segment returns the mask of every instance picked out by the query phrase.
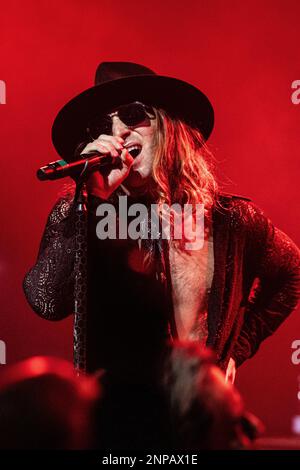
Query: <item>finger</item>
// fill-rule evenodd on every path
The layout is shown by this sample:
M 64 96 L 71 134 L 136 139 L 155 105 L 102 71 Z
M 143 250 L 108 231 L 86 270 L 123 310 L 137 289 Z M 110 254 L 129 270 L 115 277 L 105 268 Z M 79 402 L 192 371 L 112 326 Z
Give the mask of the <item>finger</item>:
M 103 141 L 101 141 L 97 139 L 86 146 L 80 154 L 84 154 L 90 152 L 94 152 L 96 151 L 103 154 L 111 154 L 111 156 L 115 157 L 119 157 L 120 150 L 117 150 L 112 143 Z
M 97 140 L 109 142 L 113 144 L 117 149 L 122 150 L 123 148 L 124 143 L 124 139 L 120 137 L 116 136 L 112 136 L 103 134 L 99 136 Z
M 234 384 L 236 371 L 235 370 L 234 368 L 230 368 L 230 370 L 226 373 L 225 382 L 227 383 Z
M 130 154 L 127 149 L 123 149 L 120 155 L 120 157 L 126 167 L 129 168 L 132 164 L 134 160 L 134 159 Z
M 93 142 L 89 142 L 82 150 L 80 154 L 81 155 L 85 154 L 96 149 L 94 149 L 94 144 Z
M 226 383 L 231 382 L 232 369 L 231 360 L 230 360 L 226 369 L 225 376 L 225 381 Z
M 99 147 L 100 152 L 104 151 L 105 153 L 109 153 L 114 157 L 119 157 L 120 153 L 121 150 L 116 149 L 116 148 L 112 143 L 103 141 L 97 143 L 98 149 Z

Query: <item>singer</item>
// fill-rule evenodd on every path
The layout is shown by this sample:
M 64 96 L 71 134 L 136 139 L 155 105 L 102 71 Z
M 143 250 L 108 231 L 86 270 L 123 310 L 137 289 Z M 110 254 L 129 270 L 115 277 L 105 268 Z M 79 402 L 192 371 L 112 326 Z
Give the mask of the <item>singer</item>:
M 102 368 L 122 380 L 129 380 L 134 383 L 154 380 L 167 341 L 177 339 L 195 341 L 214 350 L 220 367 L 225 371 L 228 380 L 234 381 L 236 368 L 256 353 L 262 341 L 273 333 L 296 307 L 299 296 L 300 266 L 298 249 L 288 236 L 274 226 L 261 210 L 247 198 L 221 193 L 214 175 L 212 157 L 206 142 L 213 129 L 214 115 L 211 103 L 200 90 L 182 80 L 158 75 L 148 68 L 134 63 L 106 62 L 99 65 L 94 86 L 77 96 L 64 106 L 55 119 L 52 132 L 54 145 L 60 157 L 70 163 L 88 154 L 112 157 L 112 163 L 92 173 L 87 180 L 89 224 L 88 289 L 88 370 L 93 371 Z M 73 312 L 74 274 L 74 192 L 70 191 L 58 201 L 48 219 L 36 262 L 24 279 L 25 294 L 35 313 L 48 320 L 61 320 Z M 138 202 L 148 207 L 152 204 L 205 204 L 205 234 L 203 248 L 189 252 L 179 240 L 145 239 L 99 240 L 96 235 L 96 211 L 99 204 L 108 201 L 117 208 L 119 196 L 128 197 L 128 207 Z

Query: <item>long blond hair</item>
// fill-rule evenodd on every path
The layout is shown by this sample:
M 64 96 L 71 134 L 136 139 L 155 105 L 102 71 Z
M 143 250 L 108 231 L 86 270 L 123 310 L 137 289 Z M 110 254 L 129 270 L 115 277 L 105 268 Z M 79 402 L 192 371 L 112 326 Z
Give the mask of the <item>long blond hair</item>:
M 174 203 L 204 204 L 205 211 L 209 211 L 215 202 L 218 187 L 216 179 L 213 172 L 213 156 L 206 144 L 200 131 L 191 127 L 179 119 L 171 118 L 164 110 L 158 109 L 154 109 L 156 117 L 157 125 L 153 171 L 154 189 L 156 193 L 156 198 L 159 205 L 164 204 L 170 205 Z

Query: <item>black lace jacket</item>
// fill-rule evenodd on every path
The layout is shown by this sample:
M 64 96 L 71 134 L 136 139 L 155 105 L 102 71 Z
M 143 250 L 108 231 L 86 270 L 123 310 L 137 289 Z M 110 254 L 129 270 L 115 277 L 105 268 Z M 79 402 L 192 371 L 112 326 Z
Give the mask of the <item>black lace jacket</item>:
M 263 212 L 247 199 L 229 195 L 221 195 L 213 211 L 214 257 L 215 268 L 208 306 L 208 345 L 214 349 L 220 366 L 225 368 L 231 356 L 238 365 L 255 354 L 261 342 L 275 331 L 296 306 L 299 295 L 300 272 L 299 251 L 287 235 L 275 228 Z M 89 317 L 88 342 L 90 349 L 88 356 L 89 370 L 111 366 L 115 361 L 120 364 L 139 363 L 141 369 L 146 369 L 146 357 L 150 351 L 154 352 L 167 337 L 173 319 L 166 315 L 165 289 L 161 289 L 161 282 L 156 279 L 169 278 L 155 270 L 153 275 L 146 276 L 128 267 L 129 252 L 135 247 L 115 241 L 95 240 L 95 208 L 100 201 L 93 198 L 89 207 L 90 218 L 89 223 Z M 24 290 L 28 301 L 36 313 L 47 320 L 60 320 L 73 312 L 74 260 L 74 214 L 71 196 L 60 199 L 49 216 L 36 263 L 24 278 Z

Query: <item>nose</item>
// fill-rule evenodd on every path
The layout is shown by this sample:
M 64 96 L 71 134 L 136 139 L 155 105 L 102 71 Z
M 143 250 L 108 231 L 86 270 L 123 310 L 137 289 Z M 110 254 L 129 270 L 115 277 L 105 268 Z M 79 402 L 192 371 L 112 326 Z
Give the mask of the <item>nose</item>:
M 118 116 L 113 116 L 112 121 L 112 135 L 118 137 L 120 137 L 124 139 L 129 135 L 131 131 L 130 130 L 119 118 Z

